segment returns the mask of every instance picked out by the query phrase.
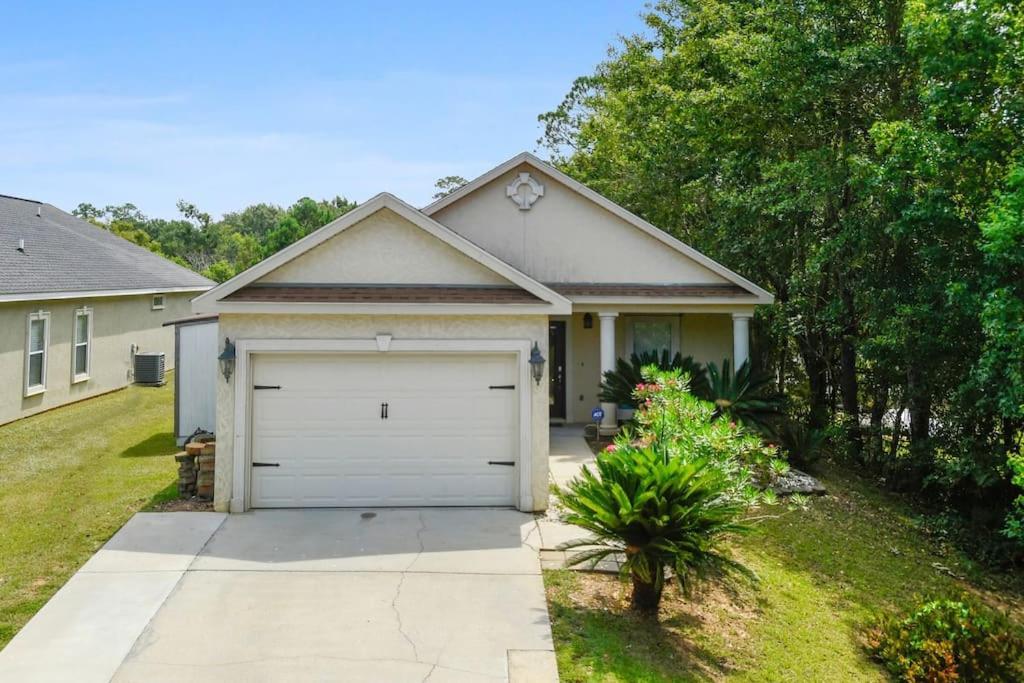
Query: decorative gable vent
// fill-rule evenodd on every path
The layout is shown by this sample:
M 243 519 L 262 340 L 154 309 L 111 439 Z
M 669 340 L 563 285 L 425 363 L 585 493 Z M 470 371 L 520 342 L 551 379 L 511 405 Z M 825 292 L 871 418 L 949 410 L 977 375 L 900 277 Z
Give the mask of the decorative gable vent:
M 536 201 L 544 195 L 544 186 L 531 177 L 532 176 L 527 172 L 518 173 L 518 177 L 506 187 L 506 195 L 518 206 L 520 210 L 529 210 Z

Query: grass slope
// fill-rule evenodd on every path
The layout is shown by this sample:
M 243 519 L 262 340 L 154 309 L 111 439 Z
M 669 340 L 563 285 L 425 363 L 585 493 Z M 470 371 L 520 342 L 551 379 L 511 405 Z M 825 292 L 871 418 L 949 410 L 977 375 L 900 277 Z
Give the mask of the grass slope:
M 132 387 L 0 426 L 0 633 L 0 649 L 104 542 L 141 508 L 176 496 L 176 466 L 171 456 L 176 450 L 172 433 L 173 411 L 173 375 L 170 383 L 160 388 Z
M 648 623 L 628 613 L 628 588 L 615 577 L 559 571 L 545 573 L 545 579 L 562 681 L 875 681 L 887 680 L 884 672 L 866 657 L 860 645 L 860 629 L 876 611 L 908 608 L 929 597 L 970 593 L 1021 618 L 1022 577 L 989 575 L 950 548 L 939 545 L 916 526 L 910 511 L 897 500 L 874 489 L 872 485 L 835 469 L 822 477 L 833 495 L 813 501 L 810 510 L 790 513 L 761 522 L 754 534 L 735 540 L 735 554 L 758 574 L 759 582 L 731 590 L 712 583 L 688 600 L 679 595 L 674 586 L 668 590 L 658 623 Z

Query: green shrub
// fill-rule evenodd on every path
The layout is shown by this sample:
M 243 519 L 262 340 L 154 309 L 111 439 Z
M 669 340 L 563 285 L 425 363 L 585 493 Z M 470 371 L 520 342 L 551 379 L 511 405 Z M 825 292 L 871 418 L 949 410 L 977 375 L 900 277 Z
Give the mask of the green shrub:
M 1002 615 L 966 601 L 936 600 L 925 604 L 909 616 L 902 618 L 887 616 L 881 618 L 867 630 L 866 641 L 869 652 L 901 681 L 949 681 L 1008 682 L 1024 680 L 1024 642 L 1019 631 Z
M 735 372 L 731 372 L 729 359 L 725 359 L 722 363 L 721 372 L 715 363 L 709 363 L 706 368 L 708 387 L 706 396 L 715 406 L 714 418 L 726 417 L 767 435 L 772 435 L 772 423 L 781 416 L 782 400 L 772 392 L 772 382 L 768 377 L 754 373 L 749 362 L 744 362 Z
M 661 599 L 667 568 L 671 568 L 681 587 L 688 588 L 690 580 L 712 570 L 742 569 L 722 553 L 720 547 L 724 535 L 745 530 L 738 520 L 746 506 L 728 495 L 732 485 L 725 473 L 705 460 L 685 461 L 658 453 L 653 446 L 639 447 L 623 443 L 615 449 L 599 455 L 595 464 L 596 472 L 587 467 L 557 497 L 569 513 L 564 520 L 591 532 L 591 537 L 562 544 L 561 549 L 585 548 L 568 559 L 570 565 L 598 562 L 610 556 L 619 556 L 623 559 L 622 572 L 630 577 L 633 583 L 632 606 L 643 613 L 656 614 Z
M 828 434 L 825 430 L 812 428 L 799 421 L 793 420 L 787 420 L 776 435 L 779 447 L 788 455 L 789 462 L 801 467 L 811 467 L 823 456 L 828 440 Z
M 590 532 L 591 537 L 559 546 L 563 549 L 583 549 L 569 559 L 570 564 L 596 563 L 610 556 L 622 556 L 622 569 L 633 581 L 632 607 L 648 614 L 656 614 L 668 568 L 684 589 L 708 571 L 746 573 L 742 567 L 723 554 L 720 546 L 725 535 L 745 530 L 739 520 L 745 511 L 764 497 L 756 486 L 785 470 L 785 463 L 774 457 L 775 451 L 731 421 L 713 419 L 715 406 L 692 395 L 680 371 L 660 371 L 655 365 L 643 368 L 642 383 L 634 390 L 637 402 L 636 431 L 622 431 L 607 451 L 596 456 L 595 471 L 585 466 L 578 477 L 557 493 L 558 501 L 569 511 L 565 520 Z
M 756 497 L 755 487 L 764 488 L 779 474 L 786 470 L 785 462 L 779 459 L 776 449 L 765 445 L 760 437 L 744 429 L 742 425 L 728 419 L 717 419 L 720 415 L 715 405 L 694 395 L 689 389 L 688 380 L 677 372 L 665 371 L 650 366 L 644 369 L 645 382 L 637 387 L 638 411 L 634 418 L 635 433 L 626 432 L 620 437 L 619 442 L 636 441 L 643 444 L 653 444 L 665 455 L 687 461 L 706 460 L 725 473 L 733 485 L 734 492 Z
M 1024 547 L 1024 493 L 1020 493 L 1015 498 L 1005 521 L 1003 532 L 1005 536 L 1020 545 Z M 1011 473 L 1011 483 L 1019 489 L 1024 492 L 1024 445 L 1019 452 L 1008 457 L 1007 466 Z
M 643 369 L 650 366 L 655 366 L 664 371 L 675 370 L 689 377 L 690 390 L 698 396 L 706 398 L 708 390 L 707 376 L 703 367 L 690 356 L 684 357 L 678 352 L 671 356 L 667 350 L 659 354 L 654 351 L 631 355 L 628 361 L 620 358 L 616 360 L 616 370 L 605 372 L 600 387 L 599 399 L 603 402 L 609 402 L 625 406 L 636 407 L 636 399 L 634 395 L 636 388 L 644 382 Z

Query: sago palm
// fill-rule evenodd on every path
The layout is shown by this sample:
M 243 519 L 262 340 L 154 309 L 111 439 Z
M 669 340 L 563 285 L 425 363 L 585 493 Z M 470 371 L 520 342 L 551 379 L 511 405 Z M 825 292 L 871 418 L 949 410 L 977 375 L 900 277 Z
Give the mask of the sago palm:
M 721 372 L 714 363 L 707 364 L 708 399 L 716 405 L 714 418 L 727 417 L 764 434 L 771 434 L 771 422 L 779 417 L 781 409 L 781 399 L 771 392 L 771 382 L 769 378 L 754 374 L 749 362 L 744 362 L 734 373 L 730 372 L 730 361 L 723 360 Z
M 678 352 L 671 356 L 667 350 L 663 350 L 660 354 L 654 350 L 638 354 L 632 353 L 628 361 L 619 357 L 616 361 L 616 368 L 604 374 L 600 388 L 599 400 L 606 402 L 610 402 L 620 405 L 636 406 L 634 392 L 638 384 L 643 382 L 643 368 L 654 365 L 663 370 L 678 370 L 689 376 L 689 388 L 692 393 L 704 398 L 708 390 L 708 383 L 704 368 L 690 356 L 683 357 Z
M 590 532 L 592 537 L 561 544 L 561 549 L 582 549 L 568 559 L 570 566 L 588 563 L 592 566 L 611 555 L 624 557 L 622 571 L 633 579 L 632 606 L 642 612 L 656 615 L 668 567 L 682 588 L 686 589 L 692 580 L 710 570 L 746 570 L 721 552 L 721 542 L 726 535 L 747 530 L 738 520 L 745 508 L 742 502 L 729 498 L 730 482 L 724 473 L 703 460 L 687 462 L 680 458 L 667 457 L 652 447 L 643 448 L 622 444 L 615 451 L 603 453 L 596 459 L 596 472 L 584 467 L 580 475 L 557 493 L 560 502 L 569 512 L 564 520 Z

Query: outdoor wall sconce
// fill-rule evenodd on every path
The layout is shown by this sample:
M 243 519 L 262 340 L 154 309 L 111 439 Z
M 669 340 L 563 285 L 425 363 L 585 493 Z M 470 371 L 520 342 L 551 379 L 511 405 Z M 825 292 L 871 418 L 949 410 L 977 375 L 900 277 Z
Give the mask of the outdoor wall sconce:
M 536 341 L 535 341 L 532 348 L 528 362 L 531 367 L 533 377 L 538 387 L 544 375 L 544 369 L 546 360 L 543 356 Z
M 218 357 L 219 362 L 222 374 L 227 382 L 229 381 L 233 373 L 236 357 L 236 353 L 235 346 L 228 337 L 225 337 L 224 348 Z
M 584 329 L 593 329 L 593 317 L 591 313 L 588 312 L 583 315 L 583 325 Z

